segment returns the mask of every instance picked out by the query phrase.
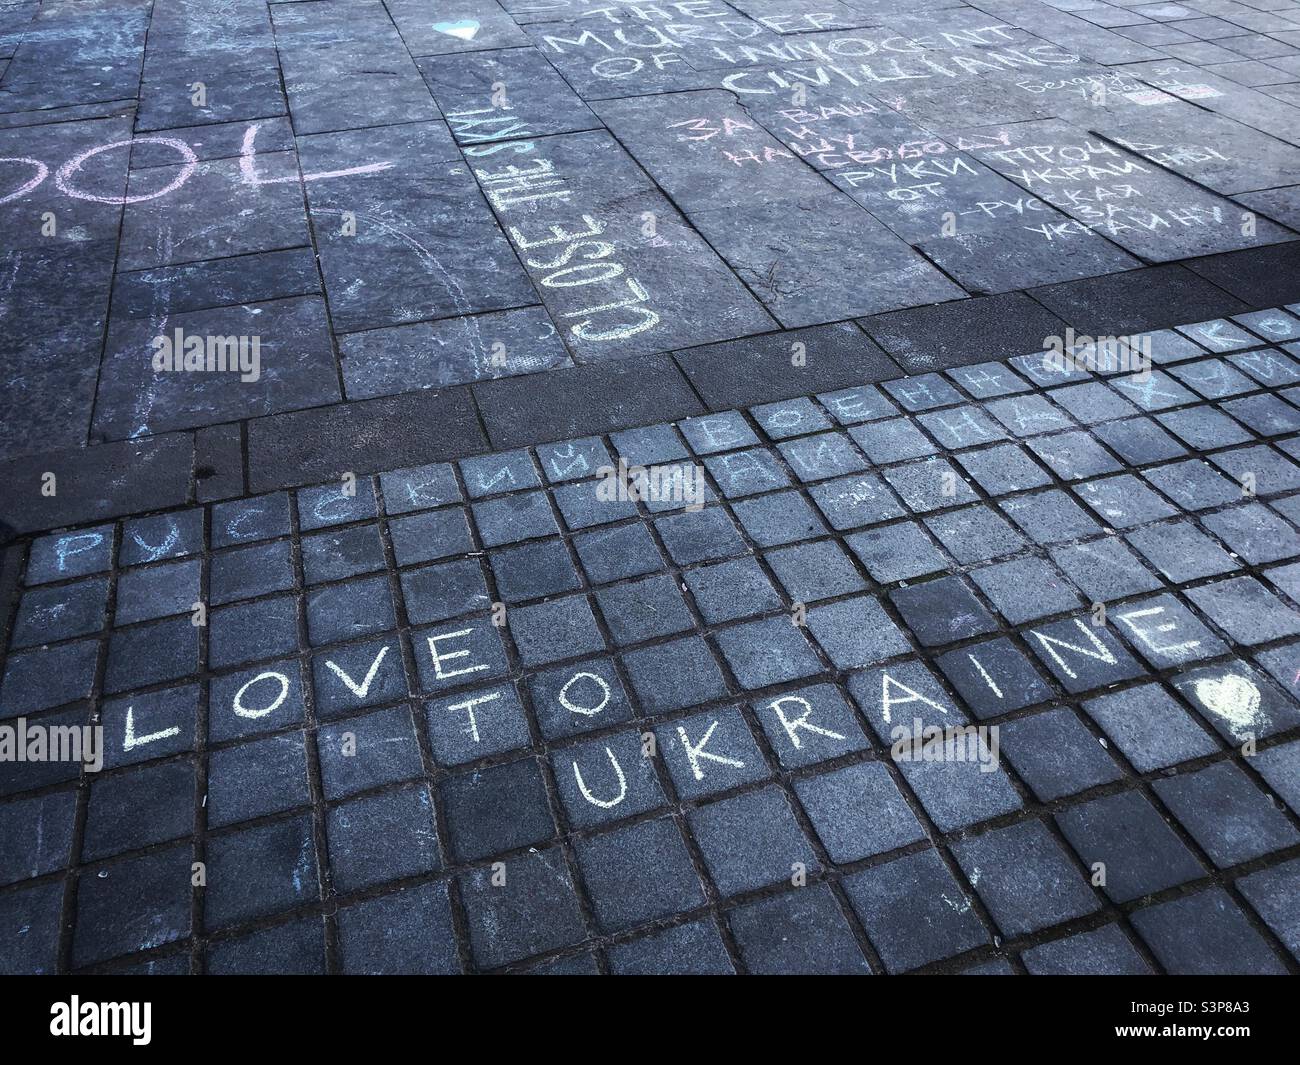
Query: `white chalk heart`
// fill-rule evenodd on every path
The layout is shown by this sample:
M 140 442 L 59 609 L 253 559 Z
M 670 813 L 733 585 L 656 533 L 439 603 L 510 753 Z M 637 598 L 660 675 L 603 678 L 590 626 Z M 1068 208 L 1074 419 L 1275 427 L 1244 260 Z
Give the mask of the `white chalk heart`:
M 1255 723 L 1260 706 L 1261 694 L 1257 686 L 1247 678 L 1230 674 L 1218 679 L 1208 678 L 1196 681 L 1194 685 L 1195 694 L 1210 711 L 1223 718 L 1235 730 L 1244 729 Z
M 477 20 L 460 20 L 456 21 L 434 23 L 432 27 L 435 31 L 465 40 L 473 40 L 481 26 Z

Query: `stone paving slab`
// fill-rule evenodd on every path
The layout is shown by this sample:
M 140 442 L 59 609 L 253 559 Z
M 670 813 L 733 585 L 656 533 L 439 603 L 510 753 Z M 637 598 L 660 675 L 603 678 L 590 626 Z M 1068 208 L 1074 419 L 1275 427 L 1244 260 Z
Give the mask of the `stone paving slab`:
M 631 428 L 412 465 L 377 441 L 372 465 L 325 474 L 298 458 L 302 487 L 261 492 L 258 477 L 293 440 L 250 439 L 251 490 L 216 503 L 102 510 L 95 520 L 21 540 L 5 557 L 15 607 L 5 615 L 0 734 L 24 746 L 53 725 L 102 727 L 102 768 L 28 759 L 0 764 L 0 968 L 7 972 L 772 972 L 1283 973 L 1300 967 L 1293 923 L 1300 817 L 1293 777 L 1300 737 L 1300 583 L 1300 304 L 1147 334 L 1148 363 L 1062 362 L 1042 353 L 661 422 L 647 413 Z

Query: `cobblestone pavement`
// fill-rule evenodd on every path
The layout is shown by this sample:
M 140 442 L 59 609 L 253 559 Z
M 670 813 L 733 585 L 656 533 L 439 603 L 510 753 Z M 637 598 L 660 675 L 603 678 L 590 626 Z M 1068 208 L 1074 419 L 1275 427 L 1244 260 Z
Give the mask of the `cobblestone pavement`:
M 668 423 L 75 528 L 30 541 L 0 692 L 0 720 L 21 738 L 55 724 L 103 726 L 102 770 L 45 761 L 5 765 L 0 829 L 0 960 L 6 970 L 446 972 L 516 968 L 548 972 L 1287 972 L 1300 957 L 1295 901 L 1300 895 L 1300 342 L 1299 306 L 1151 334 L 1152 371 L 1092 372 L 1025 356 Z M 637 469 L 680 472 L 637 493 Z
M 446 0 L 0 0 L 0 972 L 1300 972 L 1300 0 L 976 0 Z

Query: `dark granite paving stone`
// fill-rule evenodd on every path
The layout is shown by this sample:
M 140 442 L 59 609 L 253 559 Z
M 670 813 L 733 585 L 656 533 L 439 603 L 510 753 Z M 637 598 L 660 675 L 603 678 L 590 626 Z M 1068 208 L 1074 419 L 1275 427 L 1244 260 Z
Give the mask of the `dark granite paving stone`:
M 34 588 L 23 593 L 14 622 L 10 645 L 15 648 L 87 635 L 101 630 L 105 626 L 108 585 L 107 578 L 93 578 L 53 588 Z
M 191 930 L 191 846 L 186 842 L 92 871 L 81 880 L 77 894 L 76 914 L 71 961 L 76 967 L 159 946 L 187 937 Z M 212 880 L 209 880 L 208 897 L 212 896 Z
M 1149 412 L 1159 411 L 1197 401 L 1196 395 L 1181 386 L 1166 374 L 1160 371 L 1151 371 L 1127 376 L 1110 378 L 1110 385 L 1143 410 Z
M 792 690 L 776 697 L 754 702 L 754 711 L 783 768 L 795 768 L 812 764 L 845 754 L 867 749 L 869 743 L 852 708 L 838 688 L 829 684 L 819 684 Z
M 661 725 L 656 732 L 660 754 L 669 770 L 675 790 L 681 800 L 692 801 L 769 777 L 770 771 L 743 717 L 735 707 L 729 707 Z
M 692 617 L 673 578 L 665 575 L 613 586 L 597 591 L 596 598 L 616 645 L 623 646 L 690 630 L 693 626 Z
M 436 871 L 441 863 L 433 819 L 432 800 L 426 785 L 418 785 L 350 801 L 329 809 L 325 817 L 332 879 L 337 890 L 345 892 L 383 882 Z
M 787 881 L 800 872 L 812 874 L 821 871 L 814 850 L 797 823 L 783 792 L 772 785 L 756 791 L 696 808 L 687 815 L 691 831 L 703 855 L 707 871 L 724 897 Z
M 884 472 L 885 478 L 912 511 L 921 513 L 975 501 L 977 497 L 958 471 L 945 457 L 937 456 L 904 466 L 892 467 Z
M 1123 605 L 1112 612 L 1110 620 L 1124 637 L 1153 668 L 1160 669 L 1184 665 L 1226 653 L 1228 649 L 1187 607 L 1171 595 L 1165 594 Z
M 257 155 L 258 181 L 249 181 L 241 169 L 243 160 L 223 159 L 131 171 L 119 246 L 119 264 L 123 270 L 141 270 L 306 246 L 310 242 L 298 179 L 298 161 L 293 152 L 264 152 Z
M 612 662 L 601 658 L 531 674 L 528 681 L 529 693 L 540 730 L 549 741 L 605 727 L 633 717 L 632 703 Z M 632 683 L 637 684 L 637 676 L 633 668 Z
M 1066 409 L 1076 420 L 1085 425 L 1092 425 L 1137 414 L 1137 408 L 1121 396 L 1101 382 L 1088 382 L 1053 390 L 1050 394 L 1051 399 Z
M 208 662 L 214 668 L 223 668 L 253 661 L 296 653 L 299 649 L 298 610 L 295 596 L 282 596 L 274 598 L 220 608 L 210 612 Z M 184 627 L 197 634 L 188 617 L 158 624 L 172 626 L 168 637 L 175 650 L 171 653 L 174 662 L 168 671 L 171 677 L 179 677 L 193 668 L 193 653 L 187 645 L 192 637 L 186 637 Z M 166 679 L 155 675 L 159 666 L 155 663 L 143 677 L 135 671 L 128 675 L 129 665 L 120 666 L 122 680 L 116 682 L 112 690 L 142 686 L 145 680 Z M 145 638 L 136 635 L 154 627 L 146 626 L 139 630 L 129 630 L 133 641 L 126 645 L 125 638 L 115 634 L 113 642 L 124 639 L 123 656 L 133 652 L 137 658 L 143 653 L 141 646 Z
M 100 377 L 94 430 L 100 439 L 121 439 L 335 402 L 341 399 L 322 301 L 317 296 L 174 314 L 168 322 L 170 333 L 160 333 L 153 321 L 119 319 L 110 330 L 104 371 Z M 204 339 L 216 370 L 155 369 L 155 337 L 169 334 L 174 342 L 177 329 L 189 344 L 190 339 Z M 220 370 L 223 353 L 228 368 Z
M 465 480 L 465 487 L 471 500 L 504 492 L 513 492 L 521 488 L 541 488 L 542 482 L 527 451 L 506 451 L 489 455 L 478 455 L 459 461 L 460 474 Z
M 252 142 L 256 154 L 291 151 L 295 148 L 293 131 L 281 95 L 276 103 L 275 113 L 264 116 L 250 116 L 258 121 L 233 119 L 209 121 L 210 117 L 219 115 L 219 109 L 235 103 L 235 99 L 222 92 L 223 99 L 205 109 L 196 107 L 191 101 L 190 86 L 197 79 L 191 74 L 176 99 L 166 103 L 184 103 L 185 109 L 174 114 L 178 119 L 196 121 L 196 125 L 175 127 L 149 135 L 135 137 L 132 142 L 130 165 L 132 171 L 176 165 L 186 158 L 174 142 L 184 142 L 200 162 L 245 156 L 245 140 L 253 126 Z M 255 93 L 265 92 L 269 75 L 265 72 L 240 69 L 233 72 L 236 78 L 247 79 L 249 89 Z M 269 70 L 278 66 L 275 56 L 268 53 Z M 283 256 L 281 261 L 301 257 L 301 252 L 296 256 Z M 315 273 L 313 264 L 302 276 Z M 221 75 L 232 80 L 228 71 Z M 311 283 L 318 286 L 318 278 Z M 209 92 L 209 105 L 213 103 Z
M 848 679 L 848 690 L 881 743 L 892 744 L 897 740 L 896 727 L 905 728 L 910 737 L 912 724 L 919 719 L 923 726 L 937 725 L 943 727 L 965 724 L 968 719 L 934 675 L 919 660 L 909 659 L 897 664 L 853 674 Z
M 334 718 L 364 706 L 377 705 L 405 697 L 409 693 L 402 665 L 397 639 L 393 634 L 381 638 L 323 652 L 314 656 L 312 664 L 313 689 L 317 716 L 323 719 Z
M 1235 477 L 1242 486 L 1244 492 L 1247 488 L 1258 495 L 1271 495 L 1282 492 L 1293 491 L 1300 487 L 1300 466 L 1262 444 L 1258 446 L 1217 453 L 1210 457 L 1210 461 L 1231 476 Z M 1253 475 L 1253 486 L 1245 476 L 1249 473 Z
M 1080 932 L 1068 937 L 1039 945 L 1022 952 L 1021 957 L 1031 975 L 1062 975 L 1122 975 L 1143 976 L 1152 974 L 1151 968 L 1117 924 L 1109 924 L 1092 931 Z
M 783 608 L 783 603 L 760 566 L 754 559 L 743 559 L 701 567 L 687 572 L 684 576 L 694 602 L 707 624 L 718 624 Z
M 1277 598 L 1252 577 L 1238 577 L 1187 590 L 1187 595 L 1200 610 L 1236 643 L 1252 646 L 1300 633 L 1300 614 Z
M 479 966 L 493 967 L 580 942 L 586 935 L 580 907 L 563 855 L 558 848 L 531 852 L 506 863 L 504 884 L 500 883 L 491 867 L 462 872 L 458 879 L 474 960 Z
M 1157 420 L 1187 445 L 1198 450 L 1205 450 L 1244 443 L 1251 440 L 1250 434 L 1239 424 L 1213 408 L 1204 406 L 1156 415 Z
M 40 537 L 31 543 L 25 582 L 28 586 L 104 572 L 110 570 L 114 540 L 112 525 Z
M 417 514 L 390 520 L 388 524 L 396 561 L 400 567 L 471 552 L 474 548 L 465 511 L 458 507 Z
M 1030 787 L 1041 801 L 1047 802 L 1121 779 L 1121 771 L 1106 750 L 1069 709 L 1055 709 L 1006 722 L 1000 726 L 1000 749 L 1017 773 Z
M 455 766 L 484 757 L 522 748 L 532 743 L 527 722 L 514 685 L 479 690 L 428 702 L 425 706 L 427 730 L 434 759 L 444 766 Z
M 680 566 L 729 557 L 744 553 L 747 549 L 733 522 L 721 508 L 713 507 L 698 511 L 684 513 L 656 519 L 654 525 L 672 561 Z
M 195 830 L 195 768 L 188 762 L 173 762 L 96 779 L 92 784 L 82 847 L 82 861 L 89 861 L 192 835 Z M 53 837 L 47 845 L 57 849 L 60 845 L 58 816 L 56 812 L 47 825 L 38 820 L 38 831 L 51 833 Z M 68 840 L 64 838 L 61 843 L 66 853 Z
M 1017 375 L 1009 366 L 999 362 L 988 361 L 966 366 L 953 367 L 946 370 L 945 374 L 975 399 L 992 399 L 1027 391 L 1032 387 Z M 966 304 L 954 304 L 951 306 L 966 306 Z
M 114 631 L 109 643 L 104 689 L 109 692 L 117 692 L 184 677 L 194 672 L 198 667 L 199 628 L 193 625 L 189 615 Z M 260 628 L 260 621 L 247 613 L 235 614 L 240 608 L 227 608 L 210 616 L 212 631 L 210 638 L 209 661 L 212 665 L 233 664 L 246 649 L 253 658 L 253 643 L 257 644 L 258 654 L 263 646 L 274 653 L 278 635 L 271 630 L 239 631 L 247 621 Z M 263 612 L 276 618 L 284 615 L 274 612 L 274 604 Z M 292 615 L 292 600 L 288 599 L 289 614 Z M 224 617 L 222 624 L 218 628 L 218 619 Z
M 728 691 L 718 665 L 704 641 L 696 636 L 635 650 L 622 656 L 642 709 L 651 714 L 660 714 L 720 698 Z
M 498 627 L 479 617 L 458 620 L 424 630 L 413 636 L 421 689 L 428 694 L 438 693 L 468 684 L 489 681 L 507 672 L 506 655 Z
M 340 961 L 344 973 L 383 975 L 436 975 L 455 974 L 461 972 L 446 884 L 427 884 L 341 908 L 338 913 Z
M 1043 486 L 1051 483 L 1050 477 L 1019 445 L 1006 444 L 975 451 L 964 451 L 957 454 L 955 458 L 984 491 L 995 496 Z
M 589 952 L 542 963 L 522 971 L 529 975 L 562 976 L 594 976 L 599 974 L 599 969 L 593 956 Z
M 371 788 L 421 776 L 423 771 L 419 748 L 408 711 L 402 706 L 347 720 L 320 729 L 317 736 L 323 791 L 326 799 L 335 800 Z
M 324 921 L 318 917 L 309 917 L 232 939 L 224 940 L 209 946 L 205 972 L 212 975 L 323 975 L 325 971 Z
M 457 861 L 472 861 L 539 843 L 551 838 L 556 830 L 549 808 L 539 765 L 534 758 L 525 759 L 446 778 L 438 785 L 452 851 Z
M 1199 274 L 1247 303 L 1257 307 L 1275 306 L 1295 302 L 1297 298 L 1295 277 L 1297 249 L 1293 243 L 1278 245 L 1251 253 L 1219 255 L 1197 261 L 1192 267 Z M 1262 94 L 1248 93 L 1253 102 L 1263 102 Z M 1237 307 L 1220 313 L 1231 313 L 1248 310 L 1248 307 Z
M 1130 918 L 1136 930 L 1168 973 L 1184 975 L 1232 974 L 1236 975 L 1283 974 L 1286 969 L 1260 934 L 1254 930 L 1238 907 L 1220 887 L 1212 888 L 1135 912 Z
M 67 790 L 19 800 L 0 807 L 0 841 L 4 842 L 0 862 L 0 883 L 7 885 L 62 869 L 72 861 L 72 840 L 76 806 L 76 792 Z
M 1091 380 L 1093 376 L 1090 370 L 1074 361 L 1061 358 L 1053 352 L 1045 352 L 1023 355 L 1008 360 L 1009 366 L 1020 372 L 1032 382 L 1045 388 L 1076 382 L 1083 382 Z M 1028 391 L 1029 389 L 1012 390 L 1011 394 Z
M 989 934 L 977 916 L 971 899 L 932 848 L 868 869 L 844 878 L 843 887 L 887 970 L 893 974 L 953 956 L 989 942 Z
M 295 128 L 299 134 L 437 119 L 437 109 L 385 8 L 380 3 L 345 3 L 330 0 L 315 9 L 282 8 L 272 12 L 276 42 Z
M 945 303 L 918 310 L 897 311 L 862 320 L 861 325 L 910 374 L 939 369 L 949 370 L 975 362 L 1018 355 L 1041 347 L 1044 337 L 1061 334 L 1065 326 L 1057 317 L 1024 294 L 1017 292 Z M 976 398 L 988 398 L 1007 386 L 987 382 L 981 387 L 994 389 Z M 966 387 L 960 372 L 956 379 Z
M 909 787 L 916 793 L 927 813 L 943 833 L 972 826 L 1021 809 L 1022 801 L 1005 772 L 1000 769 L 993 751 L 982 738 L 944 737 L 941 751 L 932 747 L 934 755 L 941 755 L 941 760 L 927 760 L 924 753 L 911 747 L 915 722 L 897 726 L 896 752 L 892 755 Z
M 835 530 L 845 530 L 901 517 L 906 514 L 886 485 L 873 473 L 857 476 L 850 476 L 816 485 L 809 492 L 819 509 Z
M 554 489 L 552 494 L 568 528 L 575 531 L 637 516 L 636 503 L 631 499 L 608 498 L 610 482 L 603 479 L 562 485 Z M 682 466 L 683 471 L 689 470 L 690 466 Z M 616 472 L 616 468 L 610 465 L 609 470 Z
M 532 491 L 477 502 L 472 505 L 475 523 L 485 546 L 493 547 L 514 543 L 535 537 L 559 534 L 559 529 L 544 492 Z
M 573 543 L 587 577 L 594 585 L 659 571 L 667 566 L 646 527 L 639 523 L 587 533 L 574 538 Z
M 1297 926 L 1294 906 L 1290 904 L 1300 883 L 1300 863 L 1293 861 L 1274 868 L 1262 870 L 1236 881 L 1236 886 L 1253 908 L 1284 944 L 1293 956 L 1300 957 L 1300 926 Z
M 1059 489 L 1053 489 L 1044 492 L 1016 497 L 999 503 L 1000 508 L 1012 519 L 1031 540 L 1040 543 L 1051 543 L 1102 534 L 1103 530 L 1072 498 Z
M 208 876 L 204 902 L 204 917 L 207 927 L 219 927 L 293 908 L 319 896 L 318 874 L 310 821 L 305 815 L 270 824 L 209 837 L 206 848 Z
M 989 909 L 1002 932 L 1009 936 L 1028 934 L 1047 926 L 1082 917 L 1102 907 L 1079 869 L 1042 822 L 1035 820 L 997 830 L 954 844 L 954 854 L 965 875 Z
M 925 838 L 925 833 L 882 763 L 866 762 L 800 780 L 795 785 L 795 791 L 831 860 L 838 864 L 848 863 L 903 847 Z
M 836 668 L 844 670 L 864 667 L 910 651 L 911 646 L 903 632 L 893 622 L 876 599 L 868 597 L 859 597 L 815 608 L 808 612 L 807 623 L 818 643 Z
M 588 828 L 644 813 L 663 806 L 666 800 L 652 761 L 644 752 L 640 732 L 628 731 L 581 743 L 550 753 L 559 797 L 569 824 L 578 828 Z
M 762 496 L 761 498 L 738 501 L 732 505 L 732 510 L 746 533 L 759 547 L 776 547 L 826 534 L 826 527 L 816 513 L 799 493 L 791 491 Z
M 663 351 L 768 331 L 773 321 L 696 232 L 687 225 L 608 132 L 561 134 L 535 142 L 520 142 L 524 158 L 505 165 L 493 159 L 469 166 L 514 244 L 567 345 L 579 363 Z M 562 265 L 576 238 L 600 236 L 601 260 L 568 267 Z M 647 212 L 653 219 L 652 236 L 642 235 Z M 552 228 L 558 224 L 567 237 L 555 236 Z
M 288 535 L 290 531 L 288 496 L 282 493 L 268 495 L 216 504 L 211 509 L 212 523 L 211 541 L 214 548 L 225 547 Z
M 199 560 L 184 560 L 126 570 L 120 575 L 117 584 L 114 614 L 115 626 L 149 620 L 189 611 L 199 601 L 201 566 Z
M 1201 321 L 1178 327 L 1178 332 L 1186 335 L 1202 347 L 1211 352 L 1229 352 L 1251 347 L 1258 343 L 1248 330 L 1243 329 L 1225 318 L 1215 318 L 1205 321 Z M 1223 365 L 1216 360 L 1217 365 Z
M 1053 693 L 1029 660 L 1006 637 L 1001 637 L 947 652 L 936 660 L 939 667 L 969 708 L 982 720 L 1051 699 Z
M 462 497 L 450 464 L 440 463 L 418 468 L 381 473 L 380 480 L 385 512 L 389 515 L 399 515 L 462 501 Z
M 557 484 L 595 475 L 602 469 L 611 466 L 613 461 L 599 438 L 592 438 L 541 445 L 536 449 L 539 462 L 549 484 Z
M 7 657 L 0 687 L 0 719 L 14 717 L 89 697 L 100 649 L 95 641 L 86 640 L 52 647 L 43 647 Z
M 80 762 L 68 760 L 58 761 L 37 761 L 9 762 L 0 782 L 0 795 L 6 796 L 76 780 L 80 775 L 82 766 Z M 83 705 L 71 709 L 42 715 L 41 724 L 49 728 L 68 727 L 80 727 L 88 723 L 89 709 Z
M 850 434 L 873 464 L 886 464 L 935 454 L 939 449 L 909 418 L 896 418 L 855 426 L 850 429 Z
M 1241 373 L 1226 361 L 1212 359 L 1171 367 L 1170 372 L 1195 392 L 1207 399 L 1215 400 L 1227 398 L 1251 391 L 1257 387 L 1247 375 Z
M 925 519 L 925 525 L 954 557 L 963 564 L 978 562 L 1013 554 L 1026 547 L 1028 543 L 1008 522 L 988 507 L 981 505 L 963 508 Z
M 867 468 L 867 464 L 844 436 L 833 433 L 827 433 L 778 444 L 778 449 L 800 480 L 805 483 L 813 482 L 836 476 L 858 472 Z
M 725 411 L 720 413 L 682 420 L 678 427 L 692 450 L 698 455 L 704 456 L 762 443 L 741 413 L 734 411 Z
M 700 401 L 671 358 L 659 355 L 611 363 L 586 365 L 553 371 L 539 377 L 507 378 L 474 384 L 473 393 L 494 447 L 509 447 L 597 432 L 611 432 L 650 422 L 702 413 Z
M 512 47 L 505 50 L 443 55 L 416 62 L 458 143 L 465 146 L 600 128 L 599 120 L 537 50 L 526 47 Z M 399 26 L 416 15 L 412 9 L 408 15 L 399 4 L 396 18 Z M 529 40 L 514 26 L 509 27 L 518 38 L 510 44 L 526 44 Z M 416 55 L 423 54 L 417 43 L 407 38 Z M 478 15 L 484 6 L 466 3 Z M 440 42 L 450 36 L 444 32 L 437 38 Z M 422 19 L 414 23 L 423 30 Z M 500 19 L 508 27 L 510 20 Z
M 1007 434 L 989 418 L 972 405 L 949 411 L 939 411 L 922 414 L 919 419 L 925 427 L 944 447 L 952 449 L 963 448 L 1005 439 Z
M 1287 818 L 1238 767 L 1228 762 L 1220 762 L 1201 770 L 1155 781 L 1152 786 L 1161 799 L 1220 868 L 1232 866 L 1295 844 L 1300 836 Z
M 528 44 L 530 38 L 496 5 L 485 5 L 474 0 L 454 0 L 438 7 L 439 21 L 427 22 L 428 10 L 414 0 L 394 0 L 388 9 L 404 43 L 412 55 L 420 56 L 514 47 Z
M 1227 479 L 1202 460 L 1190 459 L 1186 461 L 1144 470 L 1141 475 L 1186 510 L 1195 511 L 1208 509 L 1241 499 L 1241 486 Z
M 367 131 L 374 144 L 354 145 L 357 134 L 333 134 L 308 139 L 312 151 L 304 153 L 304 164 L 320 155 L 329 167 L 336 160 L 353 160 L 357 150 L 394 164 L 389 169 L 307 184 L 309 203 L 334 328 L 347 332 L 533 305 L 537 297 L 466 168 L 458 162 L 425 163 L 426 157 L 446 154 L 435 146 L 447 136 L 441 123 L 426 125 L 427 134 L 412 145 L 390 145 L 376 137 L 387 130 Z M 371 375 L 373 345 L 387 339 L 382 337 L 352 345 L 348 357 L 363 364 L 354 384 L 369 394 L 394 391 L 392 370 Z M 403 345 L 418 343 L 426 350 L 439 342 L 439 332 L 455 345 L 454 326 L 401 337 Z M 451 383 L 435 361 L 426 370 L 430 386 Z M 399 150 L 413 153 L 396 161 L 381 157 Z M 508 344 L 512 336 L 495 341 Z
M 754 408 L 749 411 L 768 437 L 777 441 L 814 432 L 819 432 L 832 428 L 832 424 L 827 415 L 808 398 L 800 398 L 791 400 L 766 404 Z
M 1025 631 L 1025 639 L 1033 651 L 1066 689 L 1075 694 L 1111 685 L 1122 680 L 1132 679 L 1141 675 L 1141 667 L 1121 645 L 1109 627 L 1094 625 L 1090 619 L 1076 618 L 1038 625 Z
M 741 686 L 749 691 L 781 682 L 806 678 L 821 672 L 823 668 L 800 629 L 783 616 L 762 621 L 750 622 L 716 632 L 713 638 Z
M 1038 395 L 1006 397 L 987 402 L 984 407 L 1016 437 L 1023 438 L 1046 432 L 1074 428 L 1076 423 L 1062 410 L 1050 404 L 1044 396 Z
M 341 362 L 348 398 L 359 399 L 396 394 L 418 388 L 439 388 L 459 383 L 524 373 L 533 373 L 573 364 L 547 315 L 539 308 L 522 308 L 372 329 L 339 337 Z
M 1300 379 L 1300 368 L 1293 359 L 1272 350 L 1241 352 L 1228 356 L 1228 362 L 1253 378 L 1266 387 L 1292 384 Z M 1287 348 L 1294 353 L 1295 345 L 1290 343 Z
M 704 904 L 705 897 L 678 828 L 671 819 L 664 817 L 588 838 L 577 843 L 577 858 L 600 926 L 605 932 L 615 933 L 654 920 L 694 909 Z
M 0 971 L 7 975 L 35 975 L 56 972 L 64 884 L 58 880 L 40 885 L 12 890 L 0 897 Z
M 716 926 L 712 921 L 701 919 L 611 947 L 607 952 L 611 973 L 618 975 L 666 976 L 670 975 L 695 976 L 733 975 L 735 971 Z
M 897 409 L 875 385 L 864 385 L 817 395 L 817 399 L 839 424 L 848 426 L 897 414 Z
M 377 525 L 367 524 L 304 538 L 301 543 L 305 583 L 314 584 L 343 579 L 383 569 L 385 564 L 382 544 Z
M 296 493 L 299 515 L 300 526 L 306 531 L 346 524 L 354 521 L 375 518 L 378 512 L 372 483 L 367 478 L 359 484 L 349 481 L 301 490 Z
M 847 554 L 832 539 L 768 551 L 764 557 L 792 601 L 804 603 L 865 590 L 866 584 L 859 575 Z
M 1128 791 L 1067 808 L 1055 815 L 1057 823 L 1082 862 L 1097 875 L 1104 866 L 1105 882 L 1099 885 L 1115 903 L 1125 903 L 1206 875 L 1191 852 L 1179 839 L 1146 797 L 1135 791 Z
M 549 602 L 515 608 L 508 613 L 506 626 L 524 664 L 531 667 L 581 655 L 604 651 L 605 644 L 585 596 L 574 596 Z
M 118 562 L 124 566 L 138 565 L 202 552 L 204 515 L 201 508 L 124 522 Z
M 523 601 L 580 589 L 580 582 L 562 540 L 552 539 L 527 544 L 495 552 L 489 557 L 498 593 L 505 602 Z
M 882 584 L 914 578 L 947 569 L 948 562 L 919 525 L 912 522 L 902 522 L 885 527 L 856 533 L 845 537 L 846 543 L 874 580 Z
M 619 455 L 631 466 L 642 466 L 670 462 L 688 458 L 689 454 L 671 425 L 654 425 L 636 429 L 631 429 L 611 434 L 611 438 Z
M 1239 568 L 1239 564 L 1211 539 L 1198 531 L 1191 522 L 1181 521 L 1155 525 L 1130 532 L 1126 537 L 1127 541 L 1168 579 L 1175 583 L 1185 583 L 1205 577 L 1220 575 Z
M 785 471 L 769 451 L 755 448 L 750 450 L 730 452 L 723 454 L 706 456 L 702 461 L 726 498 L 738 498 L 789 486 L 791 482 Z
M 1032 297 L 1063 320 L 1089 335 L 1123 335 L 1131 331 L 1179 325 L 1217 314 L 1230 314 L 1249 309 L 1240 299 L 1226 293 L 1232 287 L 1213 284 L 1202 276 L 1180 265 L 1169 264 L 1034 289 Z M 1252 258 L 1262 253 L 1253 251 L 1248 253 Z
M 302 722 L 305 716 L 305 705 L 300 664 L 296 662 L 281 661 L 268 663 L 213 678 L 210 682 L 208 729 L 210 742 L 220 742 L 250 736 Z
M 215 828 L 308 805 L 311 801 L 307 780 L 303 732 L 293 732 L 214 751 L 209 756 L 206 800 L 207 826 Z
M 963 397 L 938 373 L 926 373 L 919 375 L 884 382 L 883 387 L 907 412 L 916 413 L 930 410 L 936 407 L 962 402 Z
M 807 974 L 868 975 L 870 969 L 830 889 L 823 883 L 770 899 L 758 901 L 730 911 L 728 921 L 747 969 L 750 973 L 779 975 Z
M 1223 409 L 1259 435 L 1264 437 L 1290 434 L 1300 429 L 1300 412 L 1276 396 L 1270 395 L 1258 395 L 1226 402 Z M 1224 444 L 1239 441 L 1225 440 Z
M 996 622 L 966 584 L 958 576 L 948 576 L 891 591 L 889 597 L 907 625 L 922 644 L 928 647 L 940 646 L 995 630 Z
M 1097 697 L 1084 703 L 1083 708 L 1139 772 L 1146 773 L 1216 752 L 1219 747 L 1210 737 L 1165 690 L 1154 684 L 1145 684 L 1124 691 Z

